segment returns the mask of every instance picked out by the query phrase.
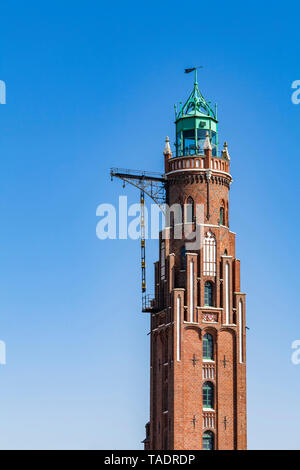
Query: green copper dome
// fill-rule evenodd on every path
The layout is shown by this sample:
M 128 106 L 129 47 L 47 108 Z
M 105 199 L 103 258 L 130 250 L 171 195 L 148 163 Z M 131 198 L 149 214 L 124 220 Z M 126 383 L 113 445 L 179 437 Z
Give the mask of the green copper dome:
M 175 104 L 176 144 L 176 156 L 183 156 L 188 155 L 203 154 L 203 147 L 206 136 L 206 132 L 208 131 L 212 147 L 212 155 L 217 156 L 218 150 L 217 123 L 217 109 L 216 104 L 213 111 L 210 103 L 205 100 L 198 87 L 197 78 L 197 69 L 195 72 L 195 81 L 193 90 L 185 103 L 178 112 Z

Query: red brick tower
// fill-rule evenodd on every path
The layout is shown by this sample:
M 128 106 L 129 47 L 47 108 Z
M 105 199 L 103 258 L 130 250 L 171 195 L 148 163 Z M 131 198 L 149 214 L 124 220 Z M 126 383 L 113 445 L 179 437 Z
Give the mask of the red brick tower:
M 150 422 L 146 427 L 145 449 L 173 449 L 177 450 L 218 449 L 233 450 L 246 448 L 246 349 L 245 326 L 245 295 L 240 288 L 240 262 L 235 255 L 235 234 L 229 228 L 229 191 L 232 179 L 229 171 L 230 161 L 226 142 L 220 155 L 218 151 L 217 118 L 216 113 L 204 99 L 199 90 L 196 79 L 193 91 L 185 104 L 176 115 L 176 156 L 172 156 L 168 137 L 164 151 L 167 186 L 167 202 L 172 208 L 168 222 L 160 237 L 160 259 L 155 265 L 155 297 L 149 310 L 151 314 L 151 365 Z M 182 221 L 179 214 L 182 207 L 183 211 Z

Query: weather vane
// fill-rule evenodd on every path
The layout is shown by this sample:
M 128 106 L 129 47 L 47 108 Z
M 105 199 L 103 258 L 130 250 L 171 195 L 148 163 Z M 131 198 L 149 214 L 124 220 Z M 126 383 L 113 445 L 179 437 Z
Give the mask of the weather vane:
M 183 71 L 186 73 L 191 73 L 192 71 L 196 71 L 198 69 L 203 68 L 203 66 L 198 66 L 196 67 L 191 68 L 187 68 Z
M 183 71 L 187 74 L 192 72 L 195 71 L 195 84 L 197 84 L 197 69 L 203 68 L 203 66 L 195 66 L 197 67 L 187 68 Z

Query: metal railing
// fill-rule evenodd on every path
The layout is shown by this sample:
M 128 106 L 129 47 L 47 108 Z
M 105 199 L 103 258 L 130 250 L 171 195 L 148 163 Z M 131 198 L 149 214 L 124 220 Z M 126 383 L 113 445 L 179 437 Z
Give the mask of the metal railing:
M 153 306 L 154 296 L 150 294 L 144 294 L 142 297 L 142 310 L 145 311 L 150 310 Z
M 138 177 L 143 176 L 148 177 L 152 177 L 152 176 L 160 178 L 164 178 L 164 174 L 158 172 L 150 171 L 135 170 L 120 168 L 111 168 L 111 175 L 114 176 L 114 174 L 120 174 L 129 175 L 134 175 Z

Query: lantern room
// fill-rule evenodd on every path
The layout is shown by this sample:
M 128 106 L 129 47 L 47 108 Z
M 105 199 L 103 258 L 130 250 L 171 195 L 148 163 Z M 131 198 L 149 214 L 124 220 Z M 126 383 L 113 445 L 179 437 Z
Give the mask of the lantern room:
M 185 104 L 180 106 L 179 111 L 175 105 L 176 143 L 175 141 L 176 152 L 176 157 L 183 156 L 202 154 L 204 153 L 203 147 L 208 131 L 212 149 L 212 156 L 218 156 L 218 136 L 217 105 L 212 109 L 211 103 L 206 101 L 199 90 L 197 80 L 197 71 L 195 71 L 195 81 L 193 90 Z

